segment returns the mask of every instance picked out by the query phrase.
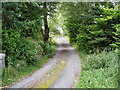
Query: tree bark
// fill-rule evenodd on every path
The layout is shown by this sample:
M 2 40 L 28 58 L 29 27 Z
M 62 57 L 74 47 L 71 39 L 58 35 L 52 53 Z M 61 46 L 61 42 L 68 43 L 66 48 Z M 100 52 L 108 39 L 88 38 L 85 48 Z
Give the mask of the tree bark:
M 45 11 L 44 16 L 44 30 L 45 28 L 44 33 L 44 41 L 47 42 L 49 38 L 49 31 L 47 18 L 47 5 L 45 1 L 44 3 L 44 7 Z

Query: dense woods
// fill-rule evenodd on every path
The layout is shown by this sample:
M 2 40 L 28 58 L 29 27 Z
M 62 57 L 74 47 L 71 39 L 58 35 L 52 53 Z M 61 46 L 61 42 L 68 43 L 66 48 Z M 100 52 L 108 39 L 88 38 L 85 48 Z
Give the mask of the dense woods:
M 50 26 L 49 28 L 47 18 L 49 17 L 47 16 L 52 17 L 55 12 L 56 4 L 57 3 L 48 3 L 44 2 L 44 3 L 21 2 L 11 3 L 13 2 L 7 2 L 2 4 L 3 9 L 2 12 L 3 15 L 2 20 L 3 18 L 2 27 L 3 30 L 2 35 L 2 42 L 3 40 L 2 49 L 2 53 L 3 51 L 6 55 L 5 61 L 6 67 L 8 70 L 6 68 L 4 75 L 5 73 L 5 76 L 11 72 L 11 69 L 16 71 L 22 70 L 28 67 L 28 65 L 34 65 L 38 64 L 40 66 L 42 62 L 42 60 L 41 60 L 43 56 L 48 57 L 52 57 L 55 51 L 55 43 L 51 41 L 49 34 Z M 11 74 L 10 78 L 12 76 Z M 45 62 L 44 60 L 43 62 Z M 15 71 L 14 73 L 16 73 Z M 9 76 L 8 77 L 9 79 Z M 7 78 L 6 79 L 7 81 Z
M 118 59 L 120 55 L 119 48 L 120 50 L 120 12 L 118 8 L 120 3 L 114 2 L 65 2 L 63 3 L 49 2 L 5 2 L 2 5 L 2 52 L 6 54 L 5 63 L 6 67 L 3 71 L 3 86 L 8 85 L 27 75 L 30 71 L 31 73 L 40 67 L 48 61 L 48 58 L 51 58 L 55 53 L 56 43 L 51 39 L 57 35 L 61 35 L 69 37 L 70 43 L 75 47 L 81 58 L 82 62 L 82 70 L 80 82 L 75 87 L 84 87 L 82 88 L 90 87 L 94 88 L 99 87 L 117 87 L 119 80 L 115 77 L 119 77 L 118 72 Z M 104 82 L 104 80 L 109 80 L 104 83 L 94 83 L 95 79 L 99 82 Z M 60 33 L 58 26 L 63 29 L 63 33 Z M 97 77 L 98 73 L 100 73 L 100 78 Z M 93 79 L 86 79 L 87 76 Z M 95 74 L 92 76 L 89 74 Z M 12 78 L 17 77 L 14 79 Z
M 109 2 L 104 3 L 100 2 L 96 3 L 88 3 L 82 2 L 84 3 L 65 3 L 61 5 L 61 13 L 62 11 L 64 18 L 65 16 L 65 21 L 64 25 L 66 26 L 65 30 L 66 29 L 70 38 L 70 42 L 73 43 L 75 43 L 80 50 L 84 50 L 89 53 L 89 52 L 93 52 L 97 50 L 102 50 L 107 47 L 111 47 L 115 48 L 119 46 L 120 42 L 119 39 L 120 33 L 119 29 L 120 25 L 120 12 L 118 9 L 118 5 L 115 5 L 118 3 L 114 3 L 114 6 L 113 3 Z
M 6 59 L 6 63 L 7 67 L 9 65 L 7 64 L 16 65 L 12 63 L 15 61 L 16 62 L 23 60 L 23 61 L 26 60 L 25 62 L 29 64 L 33 64 L 36 63 L 36 55 L 40 54 L 44 54 L 45 53 L 46 55 L 50 53 L 48 52 L 51 52 L 51 48 L 50 46 L 51 42 L 49 42 L 49 29 L 47 19 L 48 14 L 53 15 L 50 13 L 48 13 L 53 11 L 55 7 L 55 3 L 48 3 L 47 4 L 49 4 L 49 7 L 46 7 L 46 4 L 47 3 L 32 3 L 28 2 L 30 3 L 3 3 L 3 52 L 5 52 L 7 56 Z M 43 29 L 42 26 L 43 26 L 45 27 Z M 47 51 L 45 50 L 43 49 L 47 49 Z M 42 22 L 44 22 L 44 25 L 43 24 Z M 45 40 L 45 44 L 44 42 Z
M 119 3 L 107 2 L 82 2 L 78 3 L 62 3 L 60 7 L 59 6 L 60 13 L 60 17 L 64 18 L 61 20 L 62 19 L 58 20 L 61 21 L 61 25 L 64 29 L 66 33 L 65 35 L 68 35 L 69 37 L 70 42 L 77 50 L 81 58 L 82 62 L 82 71 L 80 77 L 80 81 L 76 86 L 76 87 L 81 88 L 88 88 L 113 87 L 119 87 L 119 84 L 120 82 L 118 78 L 120 77 L 118 71 L 120 51 L 119 52 L 120 46 L 120 10 L 118 9 L 119 5 Z

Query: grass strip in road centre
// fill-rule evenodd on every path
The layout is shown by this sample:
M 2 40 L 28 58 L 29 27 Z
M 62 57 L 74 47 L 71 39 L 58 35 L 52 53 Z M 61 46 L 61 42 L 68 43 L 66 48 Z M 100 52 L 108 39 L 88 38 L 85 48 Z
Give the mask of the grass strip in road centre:
M 66 65 L 67 61 L 66 63 L 66 60 L 59 60 L 55 67 L 46 74 L 44 76 L 41 80 L 36 83 L 37 84 L 32 87 L 36 88 L 49 88 L 55 81 L 63 70 Z

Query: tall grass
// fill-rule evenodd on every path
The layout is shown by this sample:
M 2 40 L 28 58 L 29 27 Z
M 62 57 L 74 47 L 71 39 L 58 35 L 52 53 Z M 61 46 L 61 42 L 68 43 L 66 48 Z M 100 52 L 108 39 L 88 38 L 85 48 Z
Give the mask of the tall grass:
M 80 75 L 80 79 L 79 83 L 75 86 L 78 88 L 117 88 L 118 86 L 118 56 L 116 52 L 114 51 L 109 51 L 109 52 L 106 50 L 104 50 L 104 51 L 100 53 L 88 54 L 88 55 L 80 53 L 81 58 L 82 62 L 82 70 Z
M 30 75 L 38 69 L 42 67 L 46 62 L 48 62 L 49 59 L 47 59 L 49 58 L 44 56 L 40 58 L 40 62 L 39 60 L 38 63 L 35 65 L 28 65 L 25 63 L 24 62 L 24 66 L 19 66 L 19 68 L 16 68 L 10 65 L 9 67 L 4 69 L 3 73 L 2 77 L 3 75 L 2 79 L 3 83 L 2 81 L 2 86 L 5 87 L 9 87 L 10 85 L 15 83 L 18 82 L 18 81 L 23 79 Z

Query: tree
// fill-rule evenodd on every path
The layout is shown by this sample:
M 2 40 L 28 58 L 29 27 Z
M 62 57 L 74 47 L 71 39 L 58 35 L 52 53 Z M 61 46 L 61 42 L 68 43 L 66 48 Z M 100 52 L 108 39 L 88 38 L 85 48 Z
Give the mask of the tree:
M 18 3 L 20 2 L 12 3 L 7 2 L 3 3 L 3 22 L 2 26 L 3 30 L 2 36 L 3 42 L 3 48 L 2 46 L 3 51 L 6 55 L 5 63 L 8 68 L 9 64 L 15 66 L 15 63 L 17 62 L 23 61 L 28 64 L 35 64 L 36 62 L 36 55 L 40 53 L 41 53 L 42 49 L 40 45 L 38 45 L 37 43 L 32 42 L 30 38 L 32 38 L 34 40 L 40 40 L 39 43 L 43 41 L 42 38 L 41 29 L 42 31 L 42 20 L 41 15 L 42 17 L 42 11 L 39 6 L 39 3 L 24 2 Z M 37 44 L 37 45 L 38 47 L 36 47 L 36 43 Z M 37 48 L 39 47 L 39 49 Z M 40 50 L 41 48 L 41 52 Z
M 44 2 L 44 6 L 43 4 L 45 10 L 44 15 L 44 30 L 45 28 L 44 40 L 45 42 L 48 41 L 49 37 L 49 33 L 50 31 L 48 27 L 47 14 L 48 16 L 47 4 L 48 3 Z
M 47 21 L 48 17 L 52 17 L 54 15 L 57 3 L 53 2 L 49 3 L 51 2 L 45 2 L 43 3 L 44 15 L 43 13 L 44 17 L 44 32 L 43 33 L 44 37 L 44 41 L 47 42 L 49 38 L 50 28 L 48 26 L 48 19 Z
M 113 3 L 109 2 L 102 3 L 100 2 L 93 3 L 89 2 L 85 3 L 86 2 L 79 2 L 81 3 L 75 2 L 77 3 L 63 3 L 61 6 L 62 15 L 66 18 L 63 23 L 64 23 L 69 34 L 70 40 L 70 42 L 77 46 L 80 50 L 86 50 L 86 52 L 93 52 L 97 50 L 95 49 L 102 50 L 106 47 L 110 47 L 111 44 L 117 41 L 112 37 L 114 36 L 113 32 L 116 32 L 116 30 L 114 26 L 117 24 L 119 24 L 119 15 L 118 11 L 115 7 Z

